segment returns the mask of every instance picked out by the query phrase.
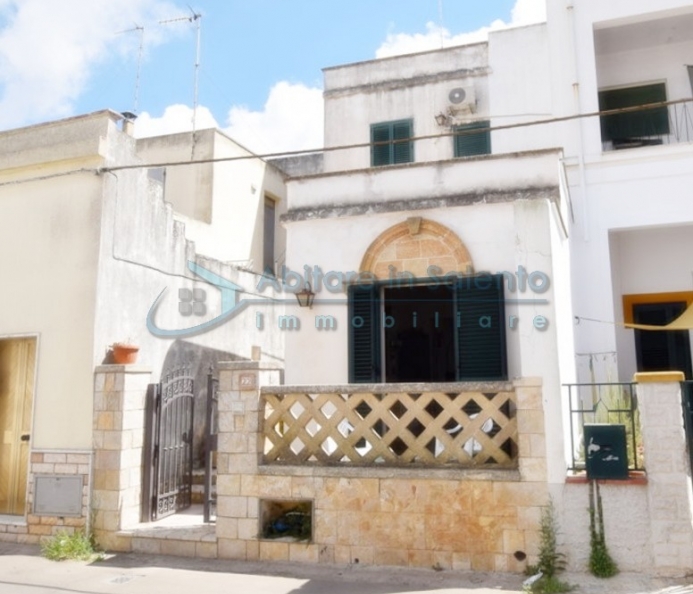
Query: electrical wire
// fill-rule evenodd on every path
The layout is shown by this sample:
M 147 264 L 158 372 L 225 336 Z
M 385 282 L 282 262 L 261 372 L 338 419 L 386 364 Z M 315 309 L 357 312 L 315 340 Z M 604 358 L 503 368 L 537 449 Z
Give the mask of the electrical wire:
M 230 157 L 216 157 L 203 159 L 180 161 L 165 161 L 154 163 L 139 163 L 91 168 L 84 168 L 42 176 L 4 182 L 0 182 L 0 187 L 3 186 L 42 180 L 82 172 L 89 172 L 97 174 L 116 171 L 165 167 L 187 166 L 203 164 L 239 161 L 258 159 L 265 162 L 272 159 L 363 148 L 368 148 L 379 145 L 390 145 L 391 141 L 374 143 L 366 142 L 344 145 L 258 154 L 248 150 L 249 154 Z M 680 104 L 693 102 L 690 98 L 652 103 L 642 106 L 638 106 L 601 111 L 502 125 L 470 129 L 459 129 L 448 132 L 411 137 L 401 142 L 412 142 L 468 135 L 529 127 L 578 120 L 583 118 L 598 117 L 648 110 Z
M 479 134 L 483 132 L 490 132 L 513 129 L 571 121 L 592 117 L 599 117 L 654 109 L 683 103 L 692 102 L 690 98 L 677 100 L 652 103 L 645 105 L 557 117 L 482 128 L 454 130 L 449 132 L 417 136 L 404 139 L 400 142 L 411 142 L 449 137 Z M 366 142 L 335 146 L 258 154 L 252 153 L 248 155 L 229 157 L 219 157 L 189 161 L 176 161 L 122 165 L 102 168 L 98 171 L 112 171 L 143 168 L 167 167 L 258 159 L 265 161 L 273 158 L 286 157 L 371 147 L 372 146 L 393 144 L 391 140 L 377 143 Z

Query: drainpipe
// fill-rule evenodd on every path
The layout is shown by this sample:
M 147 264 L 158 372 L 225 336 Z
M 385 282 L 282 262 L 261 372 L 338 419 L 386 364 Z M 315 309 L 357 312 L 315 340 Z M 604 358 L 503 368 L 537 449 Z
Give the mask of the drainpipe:
M 573 75 L 574 79 L 573 88 L 574 107 L 576 116 L 582 113 L 581 104 L 579 76 L 579 64 L 576 41 L 577 35 L 574 0 L 567 0 L 566 7 L 570 24 L 573 60 Z M 590 240 L 589 225 L 586 185 L 586 174 L 584 156 L 585 152 L 584 143 L 583 120 L 578 118 L 579 146 L 579 156 L 578 154 L 579 166 L 580 190 L 583 215 L 583 238 L 586 243 Z

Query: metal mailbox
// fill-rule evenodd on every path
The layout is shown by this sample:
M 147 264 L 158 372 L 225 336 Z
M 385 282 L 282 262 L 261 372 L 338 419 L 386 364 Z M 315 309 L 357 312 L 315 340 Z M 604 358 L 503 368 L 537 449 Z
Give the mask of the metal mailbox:
M 626 443 L 626 430 L 625 425 L 611 424 L 584 424 L 584 434 L 586 469 L 588 479 L 611 479 L 622 480 L 628 478 L 628 459 Z

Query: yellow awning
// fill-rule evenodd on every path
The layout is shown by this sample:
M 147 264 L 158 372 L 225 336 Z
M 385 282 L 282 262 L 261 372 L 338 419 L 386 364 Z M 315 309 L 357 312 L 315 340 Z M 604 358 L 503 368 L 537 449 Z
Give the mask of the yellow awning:
M 661 326 L 651 325 L 635 324 L 627 323 L 623 325 L 627 328 L 651 331 L 665 331 L 688 330 L 693 330 L 693 304 L 691 304 L 680 316 L 668 324 Z

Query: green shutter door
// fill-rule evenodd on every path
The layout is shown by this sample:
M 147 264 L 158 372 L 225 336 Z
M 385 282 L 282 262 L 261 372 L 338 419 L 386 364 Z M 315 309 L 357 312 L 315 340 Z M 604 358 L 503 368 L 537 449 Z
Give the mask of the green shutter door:
M 505 325 L 503 283 L 502 275 L 461 278 L 455 289 L 457 354 L 458 358 L 458 381 L 479 380 L 507 380 L 507 360 L 505 338 Z
M 349 383 L 377 383 L 381 381 L 380 315 L 380 291 L 378 286 L 351 286 L 348 291 L 349 303 L 348 319 L 349 329 Z

